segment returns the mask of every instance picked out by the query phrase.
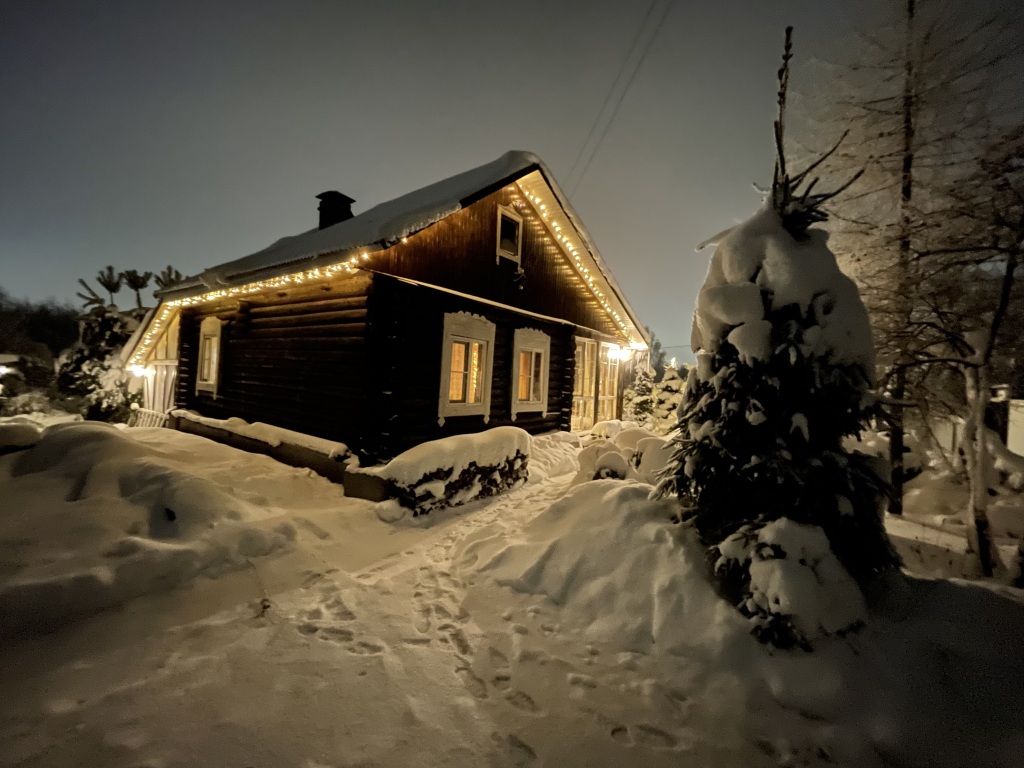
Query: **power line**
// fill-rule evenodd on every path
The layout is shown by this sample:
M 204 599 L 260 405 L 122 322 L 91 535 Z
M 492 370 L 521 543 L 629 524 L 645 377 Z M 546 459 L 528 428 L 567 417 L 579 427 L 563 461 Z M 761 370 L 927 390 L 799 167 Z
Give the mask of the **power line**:
M 667 0 L 663 11 L 646 43 L 644 48 L 617 101 L 587 161 L 575 182 L 570 188 L 569 192 L 570 198 L 581 183 L 598 152 L 633 82 L 664 23 L 673 4 L 671 0 Z
M 600 109 L 592 125 L 566 178 L 567 185 L 571 182 L 583 156 L 599 126 L 618 84 L 626 70 L 627 65 L 636 49 L 649 19 L 658 1 L 652 0 L 623 59 L 616 75 Z

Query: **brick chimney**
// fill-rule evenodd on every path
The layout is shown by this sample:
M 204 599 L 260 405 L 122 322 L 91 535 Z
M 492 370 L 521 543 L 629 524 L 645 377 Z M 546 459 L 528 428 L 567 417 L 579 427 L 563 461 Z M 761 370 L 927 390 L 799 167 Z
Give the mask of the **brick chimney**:
M 318 228 L 322 230 L 333 225 L 352 218 L 351 204 L 356 201 L 341 193 L 333 190 L 321 193 L 315 196 L 320 200 L 318 208 L 319 214 L 319 223 Z

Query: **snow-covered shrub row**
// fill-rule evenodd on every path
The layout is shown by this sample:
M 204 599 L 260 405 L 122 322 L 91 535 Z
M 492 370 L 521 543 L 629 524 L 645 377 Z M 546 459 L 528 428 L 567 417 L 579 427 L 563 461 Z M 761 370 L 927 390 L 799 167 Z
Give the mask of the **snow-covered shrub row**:
M 504 426 L 473 434 L 457 435 L 423 443 L 401 454 L 382 467 L 369 468 L 362 471 L 381 477 L 386 481 L 389 495 L 418 515 L 438 509 L 463 504 L 478 498 L 493 496 L 517 487 L 527 481 L 531 439 L 529 433 L 517 427 Z
M 887 483 L 875 473 L 874 458 L 843 449 L 843 438 L 861 433 L 873 411 L 872 386 L 874 363 L 871 329 L 856 286 L 839 269 L 822 230 L 787 231 L 779 213 L 768 204 L 750 220 L 721 235 L 697 301 L 691 341 L 698 362 L 688 373 L 671 473 L 659 490 L 677 497 L 709 551 L 709 560 L 719 592 L 753 618 L 764 639 L 790 645 L 799 643 L 812 619 L 791 614 L 780 604 L 761 601 L 763 562 L 789 559 L 784 550 L 754 546 L 751 554 L 730 551 L 738 533 L 745 540 L 762 543 L 763 529 L 781 518 L 821 529 L 840 565 L 862 586 L 899 562 L 882 526 L 880 511 Z
M 199 575 L 215 575 L 246 565 L 247 559 L 287 548 L 296 534 L 291 523 L 270 520 L 272 511 L 227 493 L 189 469 L 207 441 L 159 429 L 185 446 L 175 450 L 165 441 L 154 447 L 135 440 L 131 435 L 149 430 L 125 430 L 94 422 L 73 422 L 47 427 L 34 447 L 6 459 L 11 477 L 5 479 L 9 488 L 19 488 L 21 502 L 3 510 L 0 520 L 0 538 L 7 543 L 7 568 L 0 576 L 0 633 L 31 627 L 48 629 L 79 615 L 121 603 L 136 596 L 179 586 Z M 48 496 L 42 489 L 58 488 L 73 510 L 71 515 L 67 505 L 33 505 L 30 499 Z

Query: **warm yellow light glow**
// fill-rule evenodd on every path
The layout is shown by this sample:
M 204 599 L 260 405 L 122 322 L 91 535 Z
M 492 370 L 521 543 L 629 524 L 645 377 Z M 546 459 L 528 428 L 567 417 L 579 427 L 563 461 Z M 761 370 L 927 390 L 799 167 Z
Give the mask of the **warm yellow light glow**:
M 146 376 L 149 372 L 147 368 L 141 365 L 133 364 L 128 367 L 128 371 L 133 375 L 137 377 L 142 377 Z

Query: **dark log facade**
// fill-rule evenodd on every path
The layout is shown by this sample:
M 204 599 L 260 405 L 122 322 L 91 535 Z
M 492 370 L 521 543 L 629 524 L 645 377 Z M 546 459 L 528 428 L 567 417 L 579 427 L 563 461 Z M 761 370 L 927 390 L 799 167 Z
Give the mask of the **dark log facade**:
M 365 459 L 386 459 L 424 440 L 511 424 L 535 433 L 570 428 L 576 335 L 623 344 L 613 323 L 515 186 L 502 185 L 468 206 L 382 252 L 374 253 L 369 269 L 329 281 L 208 302 L 181 310 L 177 405 L 214 418 L 240 417 L 347 443 Z M 439 426 L 438 409 L 445 313 L 480 314 L 495 325 L 490 416 L 450 416 Z M 521 413 L 512 420 L 513 334 L 519 327 L 540 330 L 550 338 L 546 413 Z M 213 316 L 223 321 L 216 395 L 196 389 L 200 331 L 203 319 Z M 495 258 L 498 204 L 510 206 L 523 216 L 521 262 Z

